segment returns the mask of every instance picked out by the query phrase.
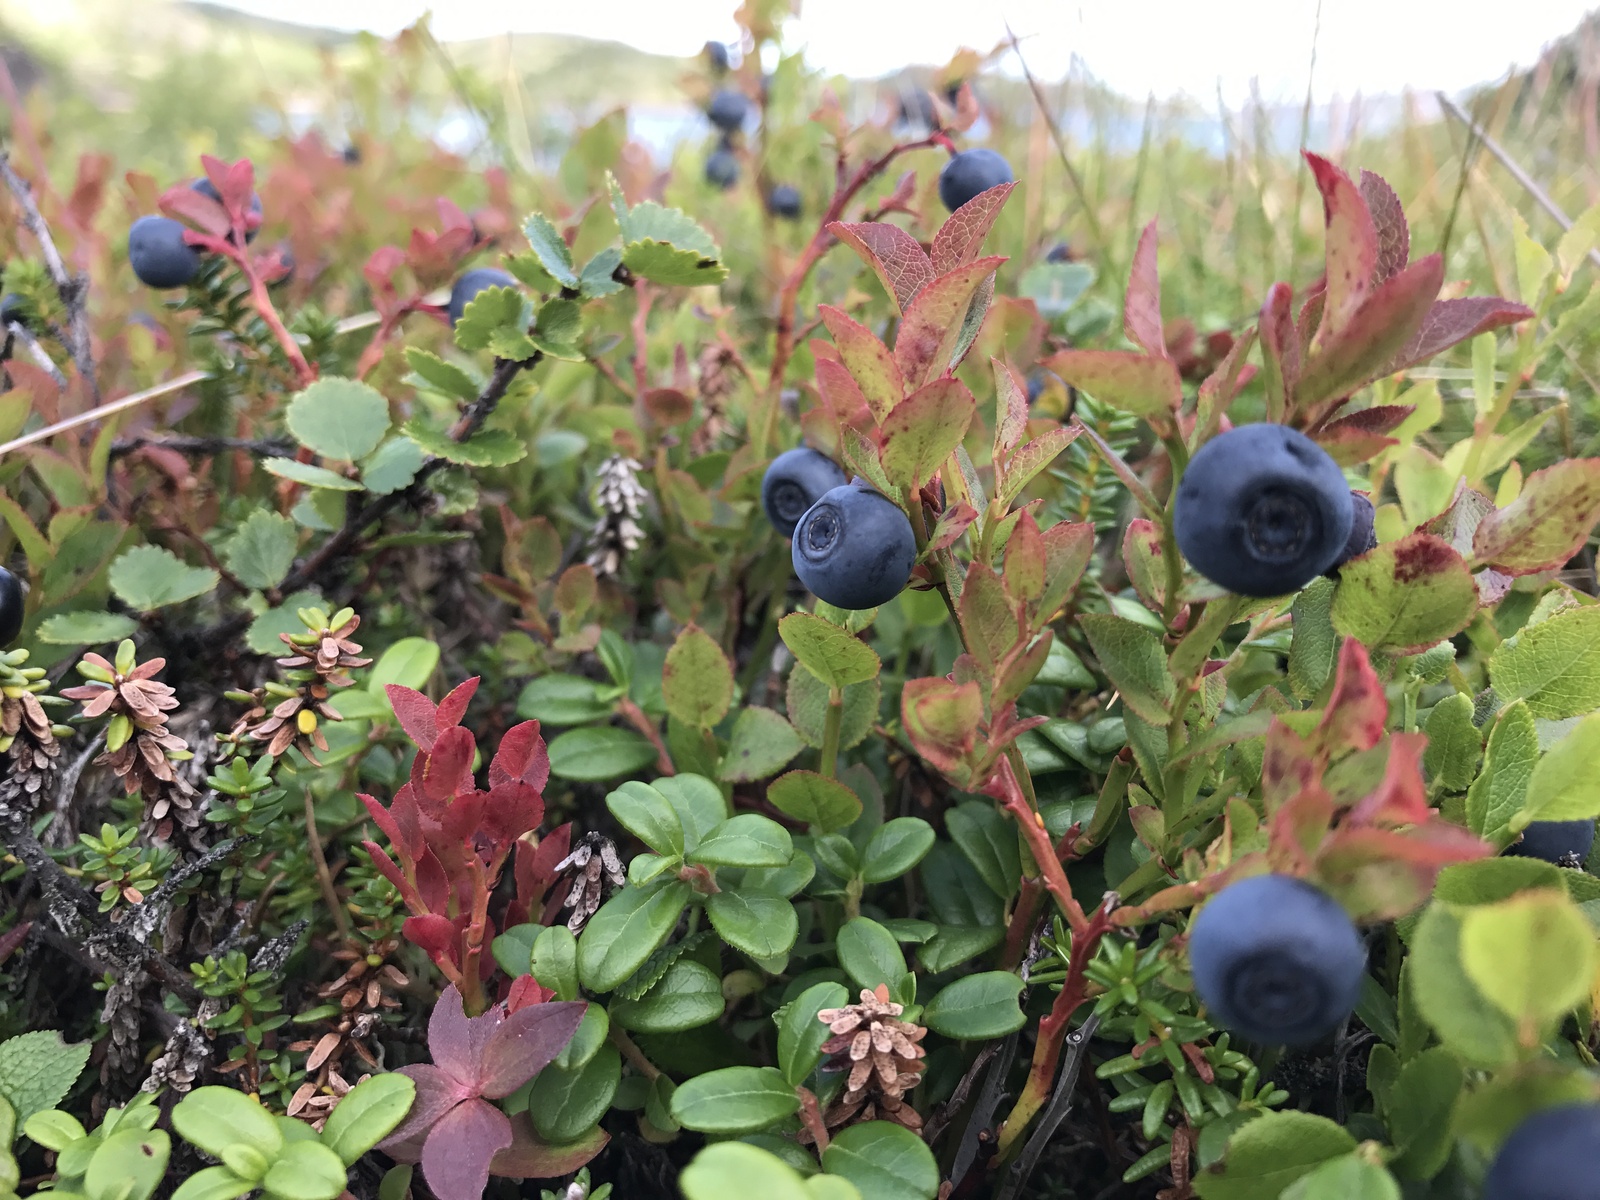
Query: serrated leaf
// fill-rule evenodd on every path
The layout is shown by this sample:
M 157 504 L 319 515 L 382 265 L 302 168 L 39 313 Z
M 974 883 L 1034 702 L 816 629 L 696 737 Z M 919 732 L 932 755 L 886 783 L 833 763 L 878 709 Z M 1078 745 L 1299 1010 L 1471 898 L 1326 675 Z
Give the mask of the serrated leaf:
M 947 377 L 934 380 L 898 403 L 882 422 L 884 441 L 880 458 L 891 481 L 902 488 L 918 489 L 930 480 L 961 442 L 976 411 L 976 401 L 971 392 L 957 379 Z
M 962 321 L 976 292 L 1005 259 L 991 255 L 951 271 L 931 281 L 919 291 L 907 310 L 895 338 L 894 357 L 907 387 L 915 389 L 944 374 L 951 362 L 961 334 Z
M 55 1108 L 66 1095 L 87 1063 L 92 1046 L 88 1043 L 65 1043 L 59 1032 L 43 1030 L 21 1034 L 0 1043 L 0 1097 L 8 1101 L 14 1111 L 16 1125 L 23 1125 L 36 1113 Z M 0 1154 L 10 1148 L 0 1145 Z
M 779 621 L 780 636 L 798 662 L 831 687 L 842 687 L 865 682 L 876 677 L 881 667 L 878 655 L 854 634 L 815 615 L 796 612 Z
M 623 253 L 623 265 L 634 275 L 665 286 L 700 286 L 720 283 L 728 276 L 728 269 L 718 260 L 694 249 L 681 248 L 669 243 L 646 239 L 627 244 Z
M 1330 614 L 1334 629 L 1372 649 L 1383 649 L 1403 654 L 1416 653 L 1463 630 L 1478 609 L 1478 588 L 1464 560 L 1450 545 L 1434 535 L 1418 531 L 1394 542 L 1388 542 L 1343 565 Z
M 481 385 L 463 369 L 427 351 L 414 347 L 406 347 L 405 353 L 409 366 L 425 381 L 444 394 L 464 400 L 474 400 L 481 390 Z
M 1539 755 L 1537 730 L 1527 704 L 1519 700 L 1502 711 L 1490 734 L 1481 772 L 1469 790 L 1467 798 L 1467 824 L 1475 832 L 1491 841 L 1503 840 L 1512 818 L 1524 805 L 1528 784 Z
M 598 298 L 614 294 L 622 290 L 624 286 L 613 278 L 615 271 L 622 263 L 622 250 L 617 247 L 607 247 L 595 255 L 585 266 L 580 275 L 580 290 L 586 299 Z
M 1539 757 L 1529 780 L 1523 816 L 1529 820 L 1560 821 L 1587 819 L 1600 815 L 1600 714 L 1593 714 L 1578 722 L 1574 728 Z
M 533 358 L 539 351 L 540 347 L 530 335 L 522 329 L 501 326 L 490 332 L 487 342 L 487 348 L 498 358 L 519 362 L 524 362 Z
M 809 824 L 824 834 L 846 828 L 862 815 L 861 800 L 844 784 L 814 772 L 797 770 L 785 774 L 770 785 L 767 792 L 767 799 L 784 814 Z
M 1565 611 L 1535 625 L 1523 628 L 1514 639 L 1502 643 L 1489 658 L 1489 678 L 1497 696 L 1507 703 L 1519 699 L 1526 700 L 1533 717 L 1558 720 L 1600 710 L 1600 607 L 1589 606 Z
M 1268 1112 L 1247 1122 L 1229 1138 L 1223 1161 L 1196 1175 L 1192 1184 L 1202 1200 L 1279 1200 L 1284 1190 L 1324 1161 L 1344 1155 L 1355 1148 L 1355 1138 L 1329 1118 L 1297 1111 Z
M 566 287 L 577 287 L 580 279 L 573 269 L 571 253 L 559 230 L 541 213 L 535 212 L 527 217 L 523 225 L 523 231 L 529 242 L 532 251 L 545 271 L 558 283 Z
M 934 279 L 935 271 L 931 261 L 915 238 L 898 226 L 874 222 L 852 223 L 833 222 L 827 229 L 850 247 L 873 268 L 896 305 L 897 311 L 904 314 L 920 291 Z
M 373 495 L 387 495 L 409 486 L 424 463 L 425 455 L 421 447 L 409 437 L 397 436 L 387 440 L 360 463 L 360 477 L 362 486 Z
M 1472 907 L 1461 914 L 1461 964 L 1480 993 L 1522 1028 L 1545 1032 L 1588 995 L 1595 971 L 1596 933 L 1574 903 L 1558 891 L 1533 891 L 1493 904 Z
M 1127 707 L 1150 723 L 1165 724 L 1168 719 L 1168 709 L 1175 696 L 1175 685 L 1170 675 L 1158 635 L 1141 625 L 1117 616 L 1106 614 L 1084 614 L 1079 618 L 1102 669 L 1117 689 Z
M 1472 721 L 1474 708 L 1471 697 L 1457 692 L 1437 703 L 1429 716 L 1426 726 L 1428 741 L 1424 762 L 1430 776 L 1441 786 L 1450 791 L 1461 791 L 1467 787 L 1475 776 L 1482 749 L 1482 736 Z
M 453 441 L 446 433 L 427 428 L 418 417 L 402 426 L 402 432 L 429 454 L 460 465 L 476 467 L 502 467 L 512 465 L 527 456 L 528 446 L 511 431 L 500 429 L 481 430 L 465 442 Z
M 378 445 L 389 428 L 388 403 L 380 392 L 361 381 L 328 376 L 315 381 L 291 399 L 285 417 L 289 431 L 301 445 L 328 459 L 353 462 L 371 453 Z
M 250 513 L 224 548 L 224 561 L 230 572 L 249 587 L 265 590 L 275 587 L 286 577 L 292 567 L 298 546 L 298 534 L 294 521 L 265 509 L 257 509 Z
M 129 607 L 145 612 L 198 597 L 214 590 L 220 580 L 219 572 L 208 568 L 191 567 L 169 551 L 155 546 L 138 546 L 123 552 L 111 565 L 108 578 L 112 592 Z
M 1514 575 L 1528 574 L 1562 565 L 1581 548 L 1600 515 L 1600 459 L 1567 459 L 1528 476 L 1515 502 L 1486 516 L 1473 534 L 1473 552 L 1478 562 L 1493 564 L 1499 571 Z
M 268 473 L 308 486 L 338 491 L 361 491 L 361 484 L 325 468 L 283 457 L 268 457 L 261 460 L 261 465 Z
M 463 350 L 482 350 L 488 348 L 496 332 L 503 329 L 515 333 L 524 333 L 532 322 L 532 303 L 520 289 L 507 286 L 491 286 L 481 290 L 466 305 L 454 331 L 455 344 Z
M 82 611 L 54 615 L 42 622 L 34 634 L 40 642 L 57 645 L 97 645 L 117 642 L 134 634 L 138 628 L 138 623 L 125 615 L 106 612 Z
M 581 309 L 577 301 L 561 298 L 549 300 L 539 308 L 536 321 L 534 340 L 549 353 L 548 346 L 567 348 L 568 354 L 578 354 L 571 347 L 581 332 Z

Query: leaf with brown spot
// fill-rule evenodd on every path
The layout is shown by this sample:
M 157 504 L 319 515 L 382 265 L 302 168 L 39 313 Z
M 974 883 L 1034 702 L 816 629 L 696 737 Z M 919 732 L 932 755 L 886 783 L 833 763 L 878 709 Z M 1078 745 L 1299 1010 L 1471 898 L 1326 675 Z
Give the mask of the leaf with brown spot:
M 1483 333 L 1533 317 L 1535 312 L 1523 305 L 1497 297 L 1472 297 L 1437 301 L 1429 308 L 1421 323 L 1377 376 L 1382 377 L 1426 361 L 1454 345 Z
M 833 222 L 828 227 L 829 232 L 850 247 L 874 269 L 895 303 L 898 312 L 905 313 L 918 293 L 935 278 L 933 265 L 919 243 L 908 233 L 896 226 L 885 223 L 851 223 Z
M 1600 459 L 1569 459 L 1529 475 L 1518 498 L 1508 507 L 1486 515 L 1473 534 L 1473 553 L 1478 563 L 1491 565 L 1504 574 L 1523 575 L 1559 567 L 1577 553 L 1600 517 Z
M 907 309 L 895 340 L 894 358 L 908 387 L 916 388 L 946 372 L 960 339 L 964 320 L 974 295 L 1005 260 L 1004 256 L 989 256 L 947 273 L 928 283 L 916 296 Z
M 996 418 L 993 457 L 997 462 L 1014 449 L 1026 431 L 1029 413 L 1026 389 L 1013 370 L 997 358 L 990 358 L 996 389 Z
M 1384 543 L 1342 567 L 1330 614 L 1335 629 L 1371 648 L 1403 654 L 1416 653 L 1463 630 L 1478 608 L 1477 586 L 1464 559 L 1444 540 L 1424 532 L 1415 532 L 1395 542 Z

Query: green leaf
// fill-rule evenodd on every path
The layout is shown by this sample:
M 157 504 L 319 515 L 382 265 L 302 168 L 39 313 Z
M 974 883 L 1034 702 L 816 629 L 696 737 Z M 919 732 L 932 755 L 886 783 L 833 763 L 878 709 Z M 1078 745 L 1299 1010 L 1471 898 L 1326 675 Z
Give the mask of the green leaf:
M 691 893 L 688 885 L 675 879 L 658 888 L 646 889 L 628 886 L 604 903 L 585 926 L 578 947 L 578 972 L 583 985 L 595 992 L 610 991 L 630 976 L 669 937 Z
M 1401 1152 L 1391 1165 L 1400 1179 L 1419 1180 L 1430 1178 L 1444 1166 L 1452 1148 L 1451 1116 L 1465 1081 L 1465 1073 L 1459 1061 L 1447 1047 L 1435 1047 L 1422 1052 L 1403 1065 L 1385 1105 L 1391 1137 Z
M 132 1128 L 118 1131 L 104 1140 L 94 1154 L 83 1180 L 83 1191 L 88 1200 L 149 1200 L 163 1179 L 169 1160 L 171 1145 L 170 1137 L 165 1131 Z
M 1512 1022 L 1480 994 L 1461 962 L 1461 916 L 1448 905 L 1435 902 L 1429 905 L 1411 936 L 1407 966 L 1417 1007 L 1443 1043 L 1473 1066 L 1492 1067 L 1514 1060 L 1518 1052 Z
M 581 308 L 576 301 L 562 298 L 546 301 L 538 310 L 533 343 L 549 357 L 573 361 L 583 361 L 584 355 L 574 344 L 581 332 Z
M 402 427 L 402 432 L 429 454 L 456 464 L 481 468 L 510 466 L 526 457 L 528 450 L 527 444 L 510 431 L 503 429 L 484 429 L 463 442 L 454 441 L 445 432 L 429 429 L 420 418 L 413 418 Z
M 404 352 L 409 365 L 422 379 L 444 394 L 463 400 L 475 400 L 482 389 L 482 384 L 462 368 L 422 349 L 407 346 Z
M 329 1117 L 321 1133 L 322 1143 L 337 1155 L 346 1167 L 351 1167 L 369 1150 L 396 1128 L 409 1112 L 415 1097 L 415 1084 L 408 1077 L 397 1072 L 368 1075 L 342 1099 Z
M 1330 579 L 1318 578 L 1306 586 L 1296 597 L 1292 606 L 1293 637 L 1288 662 L 1288 676 L 1295 695 L 1303 700 L 1318 696 L 1332 674 L 1339 642 L 1331 620 L 1331 610 L 1337 585 Z
M 728 747 L 718 773 L 723 782 L 751 782 L 773 775 L 787 765 L 804 746 L 804 742 L 788 721 L 774 710 L 762 707 L 747 707 L 739 711 L 730 734 Z
M 298 615 L 299 609 L 322 606 L 323 598 L 319 592 L 307 589 L 287 597 L 279 607 L 270 609 L 255 618 L 246 634 L 246 643 L 254 653 L 265 655 L 283 655 L 287 649 L 279 636 L 283 633 L 303 633 L 305 628 Z
M 185 1140 L 215 1158 L 220 1158 L 228 1147 L 238 1144 L 248 1145 L 269 1160 L 275 1158 L 284 1145 L 283 1134 L 273 1116 L 258 1101 L 235 1089 L 221 1086 L 204 1086 L 191 1092 L 172 1109 L 171 1118 L 173 1127 Z
M 1474 531 L 1472 549 L 1477 561 L 1493 564 L 1512 575 L 1523 575 L 1559 566 L 1578 552 L 1593 528 L 1600 511 L 1600 460 L 1589 458 L 1565 458 L 1528 476 L 1516 500 L 1502 509 L 1488 513 Z
M 190 567 L 165 548 L 147 545 L 130 548 L 117 557 L 110 566 L 109 583 L 114 594 L 131 608 L 144 612 L 181 602 L 209 593 L 217 586 L 221 576 L 214 569 Z
M 1000 925 L 971 926 L 967 925 L 940 924 L 936 935 L 917 949 L 917 959 L 926 971 L 937 973 L 943 972 L 970 960 L 998 945 L 1004 936 L 1004 928 Z
M 830 691 L 829 685 L 798 662 L 790 672 L 786 693 L 786 713 L 791 723 L 809 745 L 819 748 L 823 743 Z M 866 682 L 849 685 L 843 689 L 843 710 L 840 726 L 839 749 L 845 750 L 859 744 L 868 736 L 879 713 L 881 695 L 879 679 L 874 678 Z
M 672 1115 L 680 1125 L 700 1132 L 735 1135 L 764 1129 L 798 1112 L 800 1102 L 795 1090 L 776 1069 L 769 1067 L 729 1067 L 694 1076 L 680 1085 L 674 1095 L 671 1106 Z
M 1523 820 L 1558 821 L 1585 819 L 1600 815 L 1600 712 L 1586 717 L 1538 758 L 1528 783 L 1524 808 L 1512 824 L 1515 830 Z
M 523 225 L 523 231 L 534 254 L 545 271 L 558 283 L 565 287 L 578 287 L 579 278 L 573 267 L 570 249 L 558 229 L 541 213 L 535 212 L 527 217 Z
M 539 983 L 555 992 L 556 999 L 564 1001 L 577 1000 L 579 993 L 579 984 L 577 962 L 577 939 L 566 926 L 551 926 L 540 929 L 532 944 L 527 969 Z
M 616 707 L 617 690 L 585 677 L 557 672 L 541 676 L 530 681 L 518 696 L 515 709 L 520 718 L 538 720 L 548 726 L 567 727 L 608 719 Z
M 1054 263 L 1040 261 L 1026 269 L 1019 278 L 1016 285 L 1019 298 L 1033 300 L 1040 315 L 1047 321 L 1054 321 L 1071 309 L 1096 278 L 1095 268 L 1087 263 L 1066 262 Z
M 899 877 L 914 868 L 926 855 L 937 839 L 933 828 L 921 818 L 903 817 L 887 821 L 874 832 L 861 855 L 861 876 L 868 883 L 879 883 Z
M 1369 1161 L 1355 1152 L 1327 1160 L 1300 1178 L 1282 1193 L 1282 1200 L 1401 1200 L 1401 1190 L 1394 1178 L 1383 1166 Z
M 426 637 L 413 636 L 400 639 L 385 650 L 367 674 L 366 686 L 369 692 L 381 693 L 387 685 L 396 684 L 416 690 L 422 690 L 434 674 L 440 659 L 441 650 L 437 643 Z
M 138 623 L 125 615 L 92 611 L 81 611 L 54 615 L 39 624 L 35 634 L 38 640 L 49 644 L 64 645 L 99 645 L 113 643 L 132 636 L 138 630 Z
M 1461 918 L 1460 957 L 1465 972 L 1480 993 L 1522 1028 L 1547 1031 L 1587 996 L 1595 974 L 1595 932 L 1578 908 L 1562 893 L 1536 890 L 1493 904 L 1466 909 Z
M 1438 703 L 1430 714 L 1425 728 L 1428 738 L 1424 762 L 1430 777 L 1448 791 L 1458 792 L 1467 788 L 1476 775 L 1482 750 L 1482 735 L 1473 723 L 1474 705 L 1471 697 L 1461 693 L 1454 693 Z
M 224 561 L 230 572 L 249 587 L 264 590 L 276 587 L 287 575 L 292 567 L 298 546 L 298 533 L 294 521 L 265 509 L 255 509 L 243 522 L 224 548 Z
M 173 1195 L 173 1200 L 234 1200 L 256 1189 L 255 1182 L 241 1178 L 224 1166 L 214 1166 L 201 1169 L 182 1183 Z
M 1600 607 L 1590 606 L 1567 610 L 1535 625 L 1524 627 L 1515 637 L 1502 643 L 1489 658 L 1490 684 L 1504 703 L 1525 699 L 1532 716 L 1556 720 L 1600 710 Z
M 767 799 L 786 815 L 805 822 L 820 832 L 827 833 L 847 828 L 861 815 L 862 802 L 849 788 L 836 780 L 811 771 L 797 770 L 789 772 L 773 782 L 767 789 Z
M 338 491 L 361 491 L 361 484 L 326 468 L 283 457 L 268 457 L 261 460 L 261 467 L 269 473 L 307 486 Z
M 966 801 L 945 813 L 947 831 L 957 847 L 996 895 L 1007 900 L 1018 888 L 1021 875 L 1021 864 L 1015 827 L 990 804 L 979 801 Z
M 425 461 L 424 450 L 413 440 L 405 435 L 386 439 L 373 453 L 360 462 L 360 479 L 362 487 L 374 495 L 388 495 L 407 487 L 412 483 Z
M 614 279 L 614 273 L 622 261 L 622 251 L 616 247 L 607 247 L 599 252 L 583 268 L 580 278 L 580 288 L 585 299 L 598 298 L 614 294 L 622 290 L 623 285 Z
M 88 1043 L 66 1043 L 58 1031 L 41 1030 L 21 1034 L 0 1043 L 0 1097 L 10 1103 L 16 1124 L 25 1125 L 34 1114 L 54 1109 L 71 1089 L 88 1060 L 92 1046 Z
M 616 1047 L 606 1044 L 583 1067 L 567 1071 L 554 1065 L 547 1067 L 536 1076 L 529 1094 L 528 1115 L 539 1136 L 549 1142 L 560 1143 L 576 1140 L 598 1122 L 610 1108 L 621 1076 L 621 1057 Z
M 333 1200 L 344 1192 L 348 1183 L 345 1167 L 338 1154 L 315 1140 L 290 1143 L 275 1159 L 261 1182 L 265 1195 L 283 1200 Z
M 684 834 L 676 812 L 661 794 L 646 784 L 632 780 L 607 795 L 606 806 L 620 823 L 658 854 L 669 856 L 682 855 L 684 848 Z
M 674 962 L 663 977 L 639 1000 L 613 1000 L 610 1010 L 612 1019 L 625 1029 L 646 1033 L 676 1033 L 710 1023 L 722 1017 L 725 1003 L 719 977 L 706 966 L 692 958 L 684 957 Z
M 326 377 L 314 382 L 291 399 L 284 417 L 289 431 L 301 445 L 326 459 L 354 462 L 365 457 L 376 449 L 389 429 L 388 404 L 383 395 L 366 383 L 348 378 Z
M 839 964 L 860 987 L 873 988 L 886 983 L 892 992 L 897 989 L 907 970 L 903 954 L 894 938 L 883 926 L 868 918 L 858 917 L 848 921 L 838 932 L 836 947 Z
M 1448 543 L 1430 533 L 1416 532 L 1394 542 L 1388 542 L 1343 565 L 1331 612 L 1332 625 L 1340 634 L 1355 638 L 1370 649 L 1383 649 L 1403 654 L 1419 652 L 1465 628 L 1478 609 L 1478 588 L 1465 561 Z
M 1519 700 L 1502 711 L 1490 734 L 1482 769 L 1467 795 L 1467 823 L 1473 831 L 1490 840 L 1503 841 L 1514 816 L 1522 809 L 1530 780 L 1539 756 L 1537 727 L 1525 701 Z
M 656 761 L 657 751 L 648 739 L 632 730 L 608 726 L 576 729 L 559 735 L 548 744 L 551 773 L 557 778 L 589 782 L 602 782 L 633 774 Z
M 719 936 L 733 948 L 758 959 L 772 959 L 792 949 L 798 937 L 798 917 L 792 904 L 785 898 L 742 890 L 734 891 L 725 890 L 706 899 L 707 914 Z
M 623 265 L 636 276 L 664 286 L 701 286 L 718 284 L 727 278 L 728 270 L 726 266 L 696 250 L 679 248 L 666 243 L 646 239 L 628 244 L 623 253 Z
M 498 330 L 522 334 L 532 324 L 533 314 L 531 301 L 520 289 L 508 286 L 493 286 L 481 289 L 465 307 L 454 331 L 454 341 L 459 348 L 470 351 L 488 349 Z
M 876 678 L 881 668 L 881 662 L 877 654 L 854 634 L 817 616 L 796 612 L 785 616 L 779 623 L 780 636 L 797 661 L 828 686 L 842 688 Z
M 726 713 L 732 701 L 734 681 L 732 668 L 721 648 L 706 632 L 691 624 L 682 631 L 666 655 L 662 679 L 662 694 L 668 713 L 686 725 L 708 727 L 716 724 Z
M 1164 725 L 1168 719 L 1168 710 L 1175 696 L 1175 685 L 1168 671 L 1159 636 L 1152 631 L 1123 618 L 1107 614 L 1083 614 L 1079 619 L 1100 665 L 1128 708 L 1147 721 Z
M 812 1200 L 800 1175 L 777 1156 L 763 1149 L 740 1142 L 731 1141 L 713 1144 L 703 1149 L 681 1173 L 678 1183 L 686 1200 L 736 1200 L 740 1197 L 758 1196 L 763 1200 Z
M 925 1006 L 920 1022 L 935 1032 L 952 1039 L 973 1040 L 1002 1037 L 1022 1028 L 1026 1019 L 1017 1004 L 1023 981 L 1017 975 L 1006 971 L 988 971 L 964 976 L 943 988 Z
M 21 1131 L 31 1140 L 49 1150 L 60 1152 L 68 1145 L 87 1136 L 87 1132 L 77 1118 L 58 1109 L 47 1109 L 31 1115 Z M 15 1110 L 4 1097 L 0 1098 L 0 1125 L 9 1120 L 15 1125 Z M 16 1136 L 14 1127 L 9 1134 L 0 1127 L 0 1153 L 9 1146 Z
M 515 977 L 529 974 L 533 947 L 542 927 L 531 923 L 514 925 L 495 937 L 491 945 L 491 951 L 496 961 L 508 975 Z
M 1268 1112 L 1244 1125 L 1229 1139 L 1223 1163 L 1198 1174 L 1192 1184 L 1202 1200 L 1277 1200 L 1289 1186 L 1325 1161 L 1344 1155 L 1355 1149 L 1355 1139 L 1345 1130 L 1327 1118 L 1297 1111 Z
M 692 853 L 709 832 L 729 816 L 728 804 L 719 787 L 712 781 L 702 776 L 686 773 L 656 779 L 651 786 L 663 795 L 674 808 L 684 829 L 686 852 Z
M 1524 891 L 1536 889 L 1562 889 L 1565 873 L 1554 865 L 1530 857 L 1502 856 L 1449 865 L 1440 872 L 1434 890 L 1434 899 L 1456 907 L 1494 903 Z
M 1057 374 L 1066 383 L 1113 407 L 1143 416 L 1157 416 L 1175 411 L 1182 402 L 1182 384 L 1177 368 L 1170 359 L 1153 357 L 1140 352 L 1113 350 L 1069 350 L 1058 353 L 1043 361 L 1043 365 Z
M 610 1026 L 610 1017 L 607 1009 L 598 1002 L 587 1002 L 578 1028 L 571 1041 L 561 1050 L 552 1064 L 563 1071 L 577 1071 L 587 1066 L 603 1045 L 607 1044 Z M 577 997 L 577 983 L 574 975 L 571 996 Z
M 727 819 L 712 828 L 687 855 L 692 861 L 710 865 L 744 867 L 773 867 L 786 865 L 794 854 L 790 833 L 774 821 L 757 813 L 742 813 Z
M 877 1200 L 930 1200 L 937 1195 L 940 1179 L 937 1164 L 932 1152 L 920 1137 L 899 1125 L 884 1121 L 871 1121 L 847 1127 L 835 1137 L 820 1157 L 824 1170 L 848 1180 L 865 1196 Z
M 823 982 L 812 985 L 780 1009 L 773 1017 L 778 1026 L 777 1046 L 778 1062 L 785 1078 L 797 1088 L 809 1077 L 821 1059 L 821 1045 L 832 1036 L 829 1027 L 817 1018 L 822 1010 L 842 1007 L 849 1003 L 849 994 L 843 985 L 833 982 Z
M 934 380 L 899 402 L 882 422 L 883 443 L 880 459 L 890 479 L 898 488 L 917 489 L 930 480 L 961 442 L 976 412 L 976 400 L 963 383 L 947 375 Z

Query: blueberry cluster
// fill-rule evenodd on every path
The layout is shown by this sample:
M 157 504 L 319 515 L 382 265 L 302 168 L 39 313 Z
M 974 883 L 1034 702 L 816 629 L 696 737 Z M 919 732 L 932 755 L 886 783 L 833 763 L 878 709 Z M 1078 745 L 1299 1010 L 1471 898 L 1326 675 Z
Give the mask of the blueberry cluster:
M 906 515 L 895 503 L 860 480 L 846 482 L 844 473 L 832 460 L 814 450 L 803 448 L 785 452 L 773 461 L 762 481 L 762 504 L 770 522 L 782 534 L 793 537 L 791 559 L 798 578 L 818 598 L 841 609 L 870 609 L 889 602 L 907 586 L 917 555 L 916 540 Z

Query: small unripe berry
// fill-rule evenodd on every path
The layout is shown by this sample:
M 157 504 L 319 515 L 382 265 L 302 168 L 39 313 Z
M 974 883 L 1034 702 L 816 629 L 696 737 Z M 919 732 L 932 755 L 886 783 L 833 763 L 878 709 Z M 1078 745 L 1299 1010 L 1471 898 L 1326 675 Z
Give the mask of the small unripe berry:
M 908 583 L 917 555 L 915 537 L 907 517 L 895 504 L 866 485 L 852 482 L 828 491 L 804 515 L 795 528 L 792 549 L 792 565 L 803 584 L 820 599 L 839 608 L 862 610 L 886 604 L 901 592 Z

